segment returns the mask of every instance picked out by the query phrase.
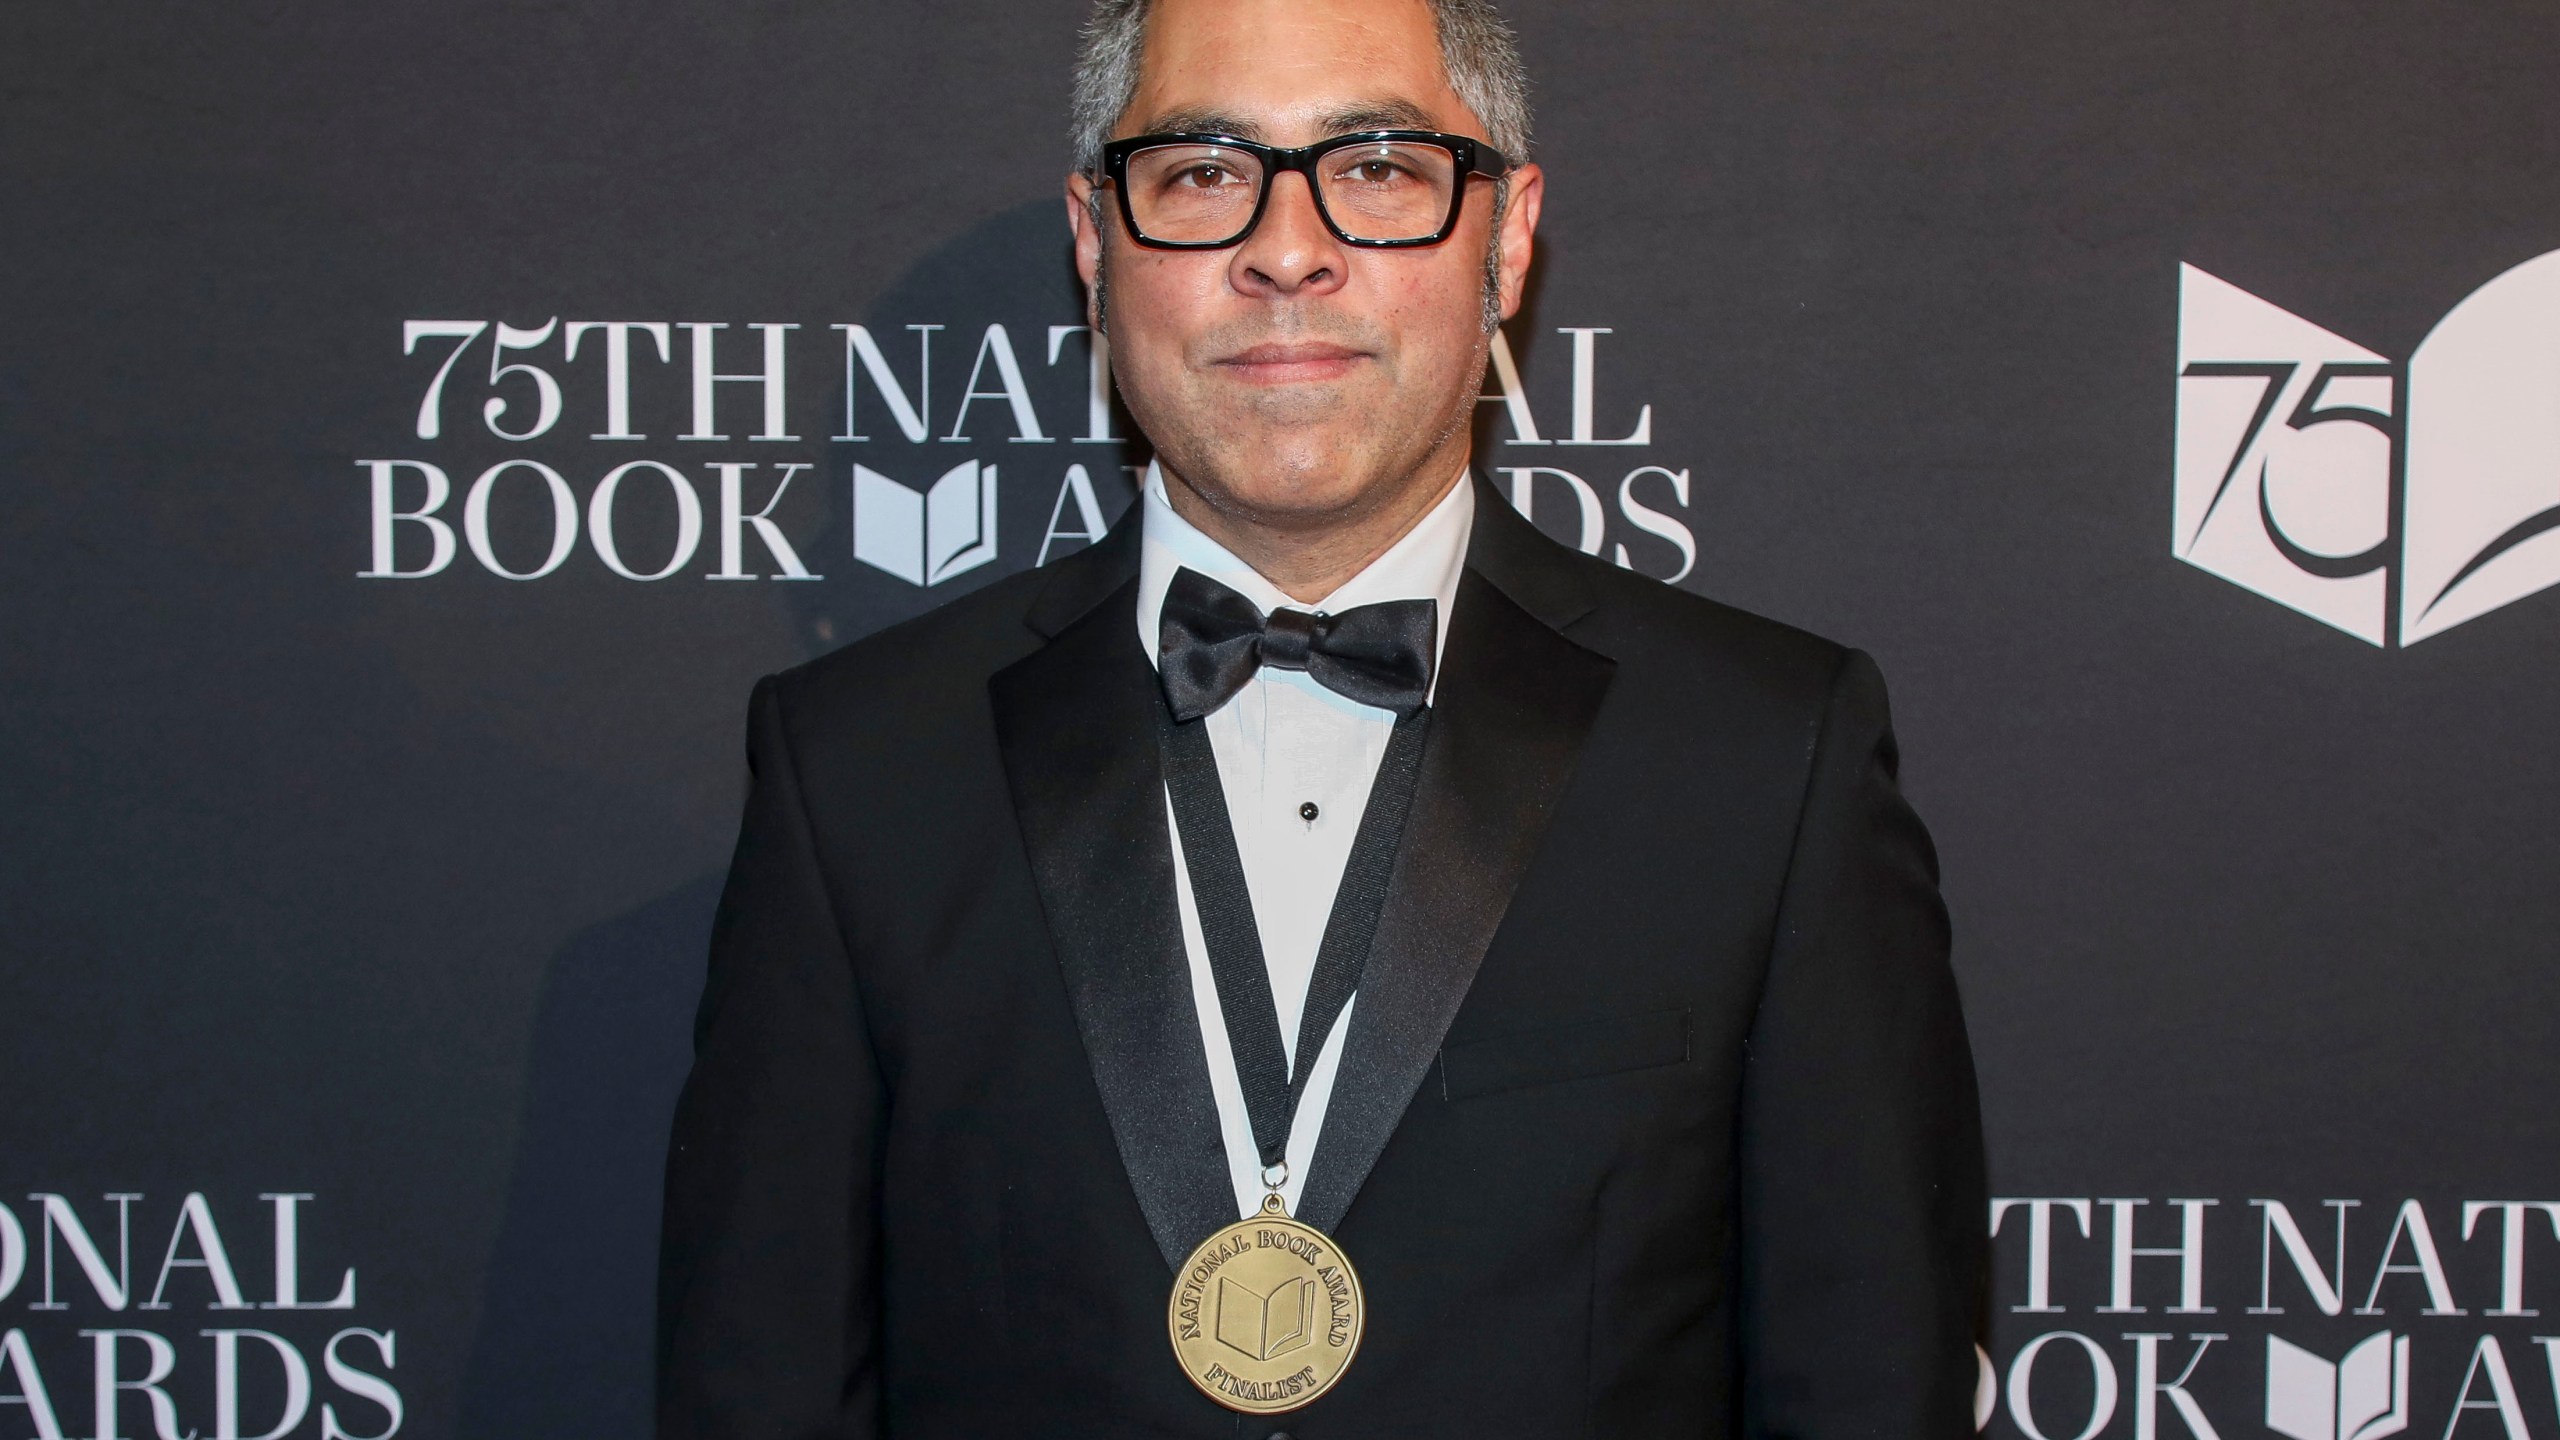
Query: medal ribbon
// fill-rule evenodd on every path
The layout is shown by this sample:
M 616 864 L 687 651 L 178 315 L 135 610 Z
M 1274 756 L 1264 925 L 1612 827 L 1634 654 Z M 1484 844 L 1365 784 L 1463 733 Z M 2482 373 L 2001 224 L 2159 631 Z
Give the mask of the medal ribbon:
M 1265 1170 L 1284 1165 L 1292 1123 L 1316 1057 L 1361 979 L 1387 894 L 1393 863 L 1418 781 L 1430 710 L 1419 707 L 1396 722 L 1378 767 L 1329 914 L 1304 1004 L 1291 1074 L 1257 925 L 1205 717 L 1181 722 L 1159 705 L 1159 735 L 1165 777 L 1221 1011 L 1253 1135 Z

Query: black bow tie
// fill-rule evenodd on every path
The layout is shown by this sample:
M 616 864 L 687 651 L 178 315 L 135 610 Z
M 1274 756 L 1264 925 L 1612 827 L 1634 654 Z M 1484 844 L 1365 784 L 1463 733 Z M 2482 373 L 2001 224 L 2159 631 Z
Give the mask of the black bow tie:
M 1174 718 L 1184 723 L 1216 710 L 1245 686 L 1260 666 L 1302 671 L 1341 696 L 1409 718 L 1426 705 L 1433 665 L 1437 601 L 1429 598 L 1368 604 L 1329 615 L 1281 607 L 1265 618 L 1244 595 L 1193 570 L 1180 569 L 1167 590 L 1160 617 L 1159 673 Z

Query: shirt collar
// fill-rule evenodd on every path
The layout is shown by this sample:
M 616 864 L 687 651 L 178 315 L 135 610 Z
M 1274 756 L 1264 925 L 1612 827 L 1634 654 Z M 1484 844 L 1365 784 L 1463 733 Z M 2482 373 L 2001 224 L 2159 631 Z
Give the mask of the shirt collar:
M 1422 519 L 1383 554 L 1312 606 L 1296 601 L 1179 514 L 1171 505 L 1160 468 L 1151 462 L 1143 489 L 1142 544 L 1135 622 L 1151 666 L 1158 657 L 1161 607 L 1176 571 L 1187 567 L 1236 590 L 1265 613 L 1281 606 L 1333 614 L 1360 605 L 1394 600 L 1428 598 L 1437 601 L 1432 689 L 1436 693 L 1438 665 L 1467 552 L 1475 505 L 1474 486 L 1465 474 Z

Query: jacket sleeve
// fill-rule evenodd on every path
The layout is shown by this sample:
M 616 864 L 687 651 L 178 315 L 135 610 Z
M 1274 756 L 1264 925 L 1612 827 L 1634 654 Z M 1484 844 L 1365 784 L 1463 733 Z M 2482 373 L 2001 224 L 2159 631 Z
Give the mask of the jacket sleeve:
M 1850 651 L 1838 669 L 1818 733 L 1761 997 L 1747 1045 L 1739 1158 L 1741 1329 L 1745 1434 L 1760 1440 L 1832 1440 L 1836 1437 L 1969 1440 L 1977 1366 L 1973 1349 L 1985 1281 L 1985 1175 L 1975 1079 L 1949 953 L 1950 939 L 1932 844 L 1896 786 L 1897 756 L 1881 674 L 1865 655 Z
M 695 1060 L 677 1107 L 668 1162 L 658 1288 L 658 1433 L 662 1440 L 853 1440 L 880 1434 L 880 1310 L 876 1189 L 888 1102 L 865 1025 L 846 941 L 816 853 L 783 714 L 784 683 L 771 676 L 757 685 L 749 709 L 750 788 L 733 863 L 715 920 L 706 986 L 695 1023 Z

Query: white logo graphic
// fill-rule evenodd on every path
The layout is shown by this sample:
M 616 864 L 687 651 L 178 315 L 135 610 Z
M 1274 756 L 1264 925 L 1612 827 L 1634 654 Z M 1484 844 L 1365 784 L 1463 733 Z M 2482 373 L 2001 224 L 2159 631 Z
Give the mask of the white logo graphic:
M 930 586 L 997 559 L 996 509 L 997 467 L 972 460 L 951 467 L 922 494 L 859 463 L 853 469 L 854 554 L 857 560 L 920 586 Z
M 2271 1429 L 2294 1440 L 2379 1440 L 2407 1429 L 2410 1340 L 2384 1330 L 2358 1343 L 2337 1364 L 2273 1335 L 2268 1336 L 2265 1423 Z
M 2442 318 L 2403 366 L 2189 265 L 2181 266 L 2173 553 L 2185 561 L 2381 647 L 2414 643 L 2560 582 L 2560 396 L 2560 250 L 2516 266 L 2471 294 Z

